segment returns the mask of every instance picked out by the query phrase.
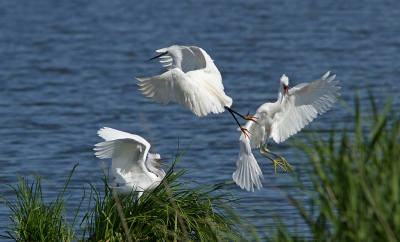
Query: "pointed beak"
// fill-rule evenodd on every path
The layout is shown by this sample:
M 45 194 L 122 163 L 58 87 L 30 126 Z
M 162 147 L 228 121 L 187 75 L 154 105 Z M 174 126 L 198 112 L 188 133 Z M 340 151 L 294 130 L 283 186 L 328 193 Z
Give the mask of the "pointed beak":
M 289 92 L 289 88 L 286 86 L 284 86 L 284 90 L 287 95 L 289 96 L 290 95 Z
M 154 59 L 159 58 L 164 55 L 168 54 L 168 51 L 167 51 L 163 53 L 154 57 L 149 60 L 150 61 Z
M 170 158 L 162 158 L 160 159 L 156 159 L 156 162 L 160 165 L 169 167 L 171 166 L 164 164 L 166 163 L 162 163 L 163 160 L 166 160 Z

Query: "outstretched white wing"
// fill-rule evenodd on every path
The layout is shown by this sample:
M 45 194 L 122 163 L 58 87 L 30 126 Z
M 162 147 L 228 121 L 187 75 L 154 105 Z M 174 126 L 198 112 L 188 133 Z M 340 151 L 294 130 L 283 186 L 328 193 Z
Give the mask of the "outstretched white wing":
M 336 98 L 341 95 L 337 92 L 342 87 L 336 86 L 339 82 L 339 80 L 334 81 L 335 75 L 329 77 L 329 71 L 326 74 L 317 80 L 311 83 L 303 83 L 294 87 L 289 90 L 289 97 L 286 97 L 280 111 L 275 115 L 271 135 L 275 142 L 279 143 L 284 141 L 290 136 L 295 134 L 312 121 L 318 114 L 322 114 L 329 110 L 338 99 Z
M 147 150 L 150 149 L 150 145 L 145 139 L 140 136 L 132 134 L 118 130 L 111 128 L 107 127 L 103 127 L 105 128 L 101 128 L 98 132 L 98 135 L 107 141 L 121 139 L 131 139 L 137 141 L 138 143 L 143 145 Z
M 250 140 L 242 133 L 239 139 L 240 143 L 240 149 L 238 159 L 236 163 L 238 169 L 233 173 L 232 177 L 235 182 L 243 189 L 254 192 L 254 185 L 258 189 L 262 188 L 262 181 L 264 180 L 262 172 L 256 160 L 251 151 Z
M 216 113 L 220 113 L 224 111 L 224 106 L 231 106 L 233 100 L 225 94 L 221 74 L 207 53 L 200 48 L 192 46 L 188 47 L 180 45 L 179 49 L 174 49 L 166 48 L 158 50 L 158 52 L 173 51 L 179 51 L 182 56 L 180 64 L 181 68 L 170 68 L 176 66 L 172 54 L 167 54 L 161 57 L 161 62 L 169 71 L 157 76 L 136 78 L 141 82 L 137 84 L 140 86 L 139 90 L 153 101 L 160 103 L 166 104 L 171 100 L 184 106 L 198 116 L 204 116 L 211 112 Z
M 180 49 L 182 56 L 181 67 L 183 72 L 187 72 L 201 69 L 210 68 L 210 63 L 207 67 L 206 57 L 210 58 L 207 53 L 199 47 L 193 46 L 176 46 Z M 172 69 L 174 60 L 172 55 L 169 53 L 160 57 L 160 63 L 169 70 Z M 161 53 L 165 53 L 170 48 L 163 48 L 155 51 Z M 211 63 L 215 68 L 215 64 Z
M 176 102 L 184 106 L 198 116 L 204 116 L 211 112 L 216 113 L 224 112 L 224 106 L 229 104 L 229 102 L 223 102 L 222 104 L 218 97 L 207 91 L 204 84 L 207 80 L 207 74 L 199 75 L 195 77 L 198 80 L 194 80 L 191 75 L 183 73 L 180 69 L 176 68 L 157 76 L 141 78 L 137 78 L 141 83 L 138 84 L 142 87 L 139 90 L 153 101 L 160 103 L 167 104 L 171 98 L 172 102 Z
M 150 144 L 140 136 L 131 134 L 110 128 L 106 127 L 98 131 L 99 135 L 107 141 L 96 144 L 94 150 L 96 151 L 95 155 L 101 159 L 112 158 L 112 163 L 111 170 L 112 174 L 115 178 L 115 182 L 123 184 L 131 182 L 134 183 L 151 182 L 146 173 L 150 173 L 146 169 L 144 162 L 149 149 L 150 149 Z

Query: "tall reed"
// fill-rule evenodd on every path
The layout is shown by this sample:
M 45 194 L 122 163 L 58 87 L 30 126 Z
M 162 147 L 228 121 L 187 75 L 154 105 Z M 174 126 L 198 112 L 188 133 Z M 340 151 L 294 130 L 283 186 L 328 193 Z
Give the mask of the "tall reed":
M 0 200 L 9 207 L 12 213 L 11 219 L 12 225 L 8 227 L 7 235 L 0 235 L 0 237 L 11 239 L 18 241 L 73 241 L 75 232 L 73 228 L 77 222 L 77 213 L 72 214 L 73 219 L 72 223 L 68 223 L 66 219 L 68 212 L 65 207 L 67 201 L 64 196 L 72 175 L 77 165 L 75 165 L 69 174 L 56 199 L 46 203 L 42 186 L 42 182 L 43 178 L 37 173 L 21 177 L 17 174 L 18 184 L 16 187 L 10 184 L 6 184 L 13 191 L 14 197 L 6 197 L 0 196 Z M 29 178 L 34 178 L 31 182 Z
M 238 198 L 223 188 L 223 184 L 207 185 L 194 182 L 181 182 L 180 178 L 187 173 L 184 169 L 176 171 L 175 165 L 183 154 L 182 152 L 167 173 L 165 178 L 161 184 L 151 191 L 147 191 L 138 199 L 136 195 L 126 196 L 119 196 L 108 186 L 106 174 L 102 179 L 101 186 L 94 182 L 89 182 L 90 190 L 84 188 L 84 195 L 79 200 L 79 205 L 74 212 L 67 209 L 68 199 L 63 199 L 76 165 L 68 176 L 56 200 L 45 199 L 42 184 L 43 178 L 37 174 L 21 177 L 17 174 L 18 185 L 7 184 L 13 192 L 13 196 L 0 196 L 1 201 L 8 206 L 12 214 L 11 218 L 12 226 L 8 227 L 7 234 L 0 237 L 21 241 L 167 241 L 210 241 L 245 240 L 239 227 L 232 218 L 224 213 L 226 207 L 234 211 L 234 206 Z M 66 220 L 67 215 L 72 216 L 72 223 Z M 234 212 L 235 216 L 241 216 Z
M 95 204 L 94 208 L 87 218 L 90 235 L 88 241 L 128 241 L 129 238 L 133 241 L 226 241 L 230 239 L 245 241 L 240 229 L 231 217 L 224 215 L 223 211 L 227 207 L 232 208 L 237 198 L 222 188 L 223 184 L 205 185 L 193 182 L 182 182 L 178 180 L 187 172 L 183 170 L 175 172 L 174 166 L 181 156 L 181 154 L 167 173 L 163 182 L 153 190 L 146 192 L 138 199 L 135 195 L 127 196 L 115 196 L 108 186 L 104 176 L 103 196 L 99 193 L 99 189 L 92 185 Z
M 355 98 L 354 122 L 349 124 L 341 131 L 333 130 L 326 140 L 316 131 L 307 136 L 305 141 L 298 139 L 290 144 L 298 151 L 298 155 L 307 171 L 308 177 L 300 177 L 296 172 L 292 173 L 298 188 L 287 191 L 287 195 L 290 201 L 300 214 L 310 232 L 301 239 L 297 236 L 286 236 L 284 223 L 277 222 L 277 232 L 267 238 L 273 241 L 312 240 L 323 241 L 400 241 L 400 119 L 398 107 L 392 107 L 390 99 L 381 109 L 370 94 L 370 106 L 363 112 L 359 99 Z M 353 126 L 352 131 L 347 129 Z

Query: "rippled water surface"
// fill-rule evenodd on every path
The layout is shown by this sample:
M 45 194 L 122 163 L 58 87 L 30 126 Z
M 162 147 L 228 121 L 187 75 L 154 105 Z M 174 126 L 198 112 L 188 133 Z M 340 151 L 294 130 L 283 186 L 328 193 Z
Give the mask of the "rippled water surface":
M 330 69 L 341 81 L 343 99 L 351 104 L 356 92 L 365 100 L 367 85 L 372 89 L 377 99 L 382 101 L 399 90 L 400 60 L 400 10 L 398 1 L 366 1 L 362 3 L 345 1 L 230 1 L 193 1 L 179 4 L 171 1 L 84 1 L 40 1 L 19 3 L 14 1 L 0 1 L 0 160 L 1 164 L 0 179 L 15 184 L 15 172 L 20 174 L 37 172 L 54 183 L 50 186 L 56 193 L 75 163 L 79 163 L 71 184 L 71 203 L 79 201 L 86 178 L 95 179 L 101 175 L 101 162 L 93 155 L 93 145 L 101 140 L 96 133 L 99 128 L 107 126 L 148 137 L 139 120 L 141 113 L 151 130 L 157 152 L 166 157 L 173 157 L 180 143 L 181 149 L 194 139 L 201 139 L 191 144 L 178 166 L 193 171 L 185 179 L 213 183 L 231 180 L 238 152 L 238 135 L 236 124 L 228 112 L 199 118 L 177 104 L 171 103 L 165 106 L 151 102 L 138 91 L 134 77 L 160 74 L 164 70 L 158 62 L 147 60 L 155 55 L 154 50 L 174 44 L 201 46 L 212 57 L 222 74 L 226 93 L 234 99 L 233 107 L 241 112 L 254 111 L 263 103 L 276 100 L 279 78 L 284 73 L 289 77 L 291 86 L 317 79 Z M 244 191 L 235 185 L 229 185 L 228 189 L 242 197 L 242 204 L 262 214 L 265 209 L 278 210 L 292 223 L 296 213 L 278 189 L 294 185 L 288 174 L 282 173 L 274 176 L 272 166 L 254 151 L 265 177 L 264 189 L 252 193 Z M 327 129 L 336 121 L 340 124 L 349 120 L 350 114 L 341 104 L 336 104 L 332 111 L 316 119 L 311 126 L 315 129 Z M 287 142 L 277 145 L 271 142 L 269 148 L 286 157 L 299 173 L 304 172 Z M 10 225 L 8 208 L 0 203 L 0 234 Z M 251 222 L 260 227 L 266 222 L 248 213 Z M 48 197 L 57 196 L 50 192 Z

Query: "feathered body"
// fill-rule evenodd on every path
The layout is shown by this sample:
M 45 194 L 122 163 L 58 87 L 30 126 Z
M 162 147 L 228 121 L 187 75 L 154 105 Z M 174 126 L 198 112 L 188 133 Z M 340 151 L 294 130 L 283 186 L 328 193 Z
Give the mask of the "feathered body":
M 250 149 L 260 148 L 268 143 L 269 138 L 273 138 L 276 143 L 282 142 L 298 132 L 320 114 L 321 115 L 332 108 L 340 95 L 337 91 L 342 87 L 337 86 L 340 80 L 334 80 L 335 75 L 330 76 L 328 71 L 324 76 L 311 83 L 302 83 L 286 91 L 289 84 L 289 80 L 284 74 L 280 80 L 280 84 L 277 101 L 273 103 L 265 103 L 258 108 L 254 116 L 259 123 L 259 125 L 251 121 L 246 123 L 245 128 L 250 132 L 249 139 L 242 133 L 239 139 L 240 143 L 240 147 L 239 156 L 237 162 L 237 169 L 233 174 L 233 180 L 243 189 L 254 191 L 254 186 L 259 190 L 262 186 L 261 181 L 264 179 L 260 168 Z
M 201 48 L 193 46 L 182 46 L 174 45 L 170 47 L 156 50 L 162 54 L 154 58 L 159 58 L 162 65 L 167 68 L 166 72 L 160 75 L 156 76 L 138 78 L 140 87 L 139 90 L 153 101 L 166 105 L 171 100 L 184 106 L 198 116 L 205 116 L 209 113 L 220 113 L 224 111 L 224 106 L 232 106 L 232 99 L 225 94 L 221 74 L 208 54 Z
M 113 183 L 119 194 L 126 195 L 132 194 L 134 192 L 139 192 L 139 198 L 143 192 L 156 186 L 164 178 L 165 174 L 164 170 L 158 167 L 161 158 L 159 154 L 153 154 L 149 153 L 150 145 L 146 140 L 139 136 L 110 128 L 106 127 L 99 130 L 98 133 L 105 141 L 95 145 L 96 156 L 101 159 L 112 158 L 111 172 Z

